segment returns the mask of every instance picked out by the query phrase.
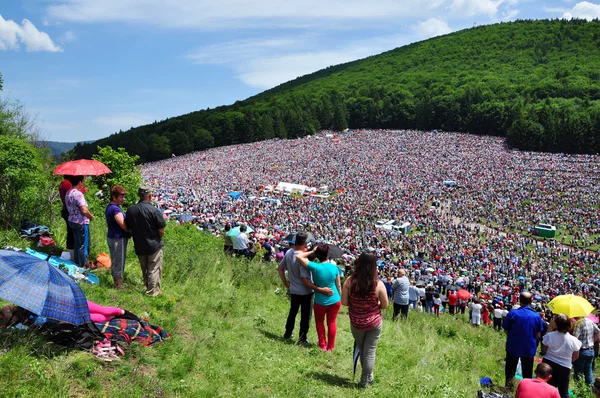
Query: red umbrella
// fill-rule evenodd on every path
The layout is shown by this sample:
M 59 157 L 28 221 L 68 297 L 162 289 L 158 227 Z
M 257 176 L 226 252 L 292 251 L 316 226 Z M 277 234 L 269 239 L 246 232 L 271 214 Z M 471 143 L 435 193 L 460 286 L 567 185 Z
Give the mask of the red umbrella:
M 462 289 L 457 292 L 457 296 L 458 298 L 463 300 L 467 300 L 471 297 L 471 293 L 466 290 Z
M 105 174 L 111 173 L 111 170 L 105 165 L 99 161 L 86 159 L 77 160 L 66 162 L 58 166 L 53 172 L 56 175 L 63 175 L 86 176 L 97 176 Z

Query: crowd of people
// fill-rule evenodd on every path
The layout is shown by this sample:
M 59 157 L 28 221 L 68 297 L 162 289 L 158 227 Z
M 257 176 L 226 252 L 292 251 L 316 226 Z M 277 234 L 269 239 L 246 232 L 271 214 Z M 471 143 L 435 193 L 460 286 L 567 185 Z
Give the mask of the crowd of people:
M 545 315 L 547 302 L 558 295 L 572 293 L 584 296 L 596 306 L 599 287 L 598 271 L 600 164 L 599 156 L 534 153 L 508 149 L 501 138 L 442 132 L 355 130 L 331 136 L 326 132 L 296 140 L 274 140 L 212 149 L 142 166 L 143 179 L 155 189 L 155 204 L 167 215 L 189 214 L 201 228 L 221 236 L 235 226 L 252 227 L 242 248 L 237 238 L 225 239 L 225 252 L 248 256 L 249 243 L 268 248 L 268 259 L 278 259 L 283 284 L 290 287 L 292 301 L 284 337 L 290 337 L 298 309 L 302 312 L 299 341 L 304 343 L 310 320 L 307 297 L 314 289 L 320 297 L 318 323 L 322 325 L 325 316 L 335 319 L 339 305 L 355 300 L 364 311 L 350 315 L 354 336 L 363 346 L 363 385 L 372 382 L 372 362 L 382 320 L 375 315 L 386 306 L 388 298 L 394 305 L 394 318 L 407 316 L 411 307 L 436 314 L 468 311 L 473 325 L 487 324 L 509 332 L 508 311 L 526 292 L 531 295 L 531 303 L 524 306 Z M 356 283 L 356 268 L 342 289 L 340 298 L 327 299 L 338 288 L 317 286 L 306 276 L 320 271 L 314 263 L 297 260 L 298 242 L 289 250 L 283 238 L 297 231 L 311 232 L 317 244 L 328 243 L 340 247 L 345 254 L 338 260 L 340 266 L 376 265 L 379 283 L 368 282 L 368 271 L 362 274 L 365 281 Z M 329 186 L 331 195 L 301 195 L 272 192 L 268 187 L 281 182 L 301 184 L 311 187 Z M 539 223 L 554 225 L 558 231 L 555 239 L 543 239 L 531 233 Z M 320 348 L 331 351 L 334 344 L 321 325 L 318 329 Z M 410 224 L 411 231 L 382 227 L 381 219 Z M 507 383 L 514 362 L 507 352 Z M 473 298 L 456 298 L 457 290 L 467 290 Z M 385 306 L 378 293 L 381 285 L 386 292 Z M 227 194 L 233 191 L 241 193 L 236 198 Z M 543 366 L 539 374 L 548 375 Z
M 301 230 L 312 232 L 318 241 L 336 244 L 345 251 L 343 262 L 350 263 L 364 250 L 372 251 L 383 264 L 381 274 L 392 281 L 400 267 L 408 269 L 410 279 L 421 279 L 419 274 L 431 281 L 449 285 L 461 281 L 466 286 L 488 290 L 490 294 L 503 294 L 503 286 L 514 287 L 521 285 L 547 302 L 554 295 L 569 292 L 578 293 L 594 299 L 599 285 L 596 277 L 598 252 L 585 249 L 596 244 L 598 229 L 600 159 L 596 156 L 535 153 L 508 150 L 500 138 L 438 132 L 357 130 L 338 135 L 336 143 L 322 134 L 295 140 L 273 140 L 209 150 L 144 165 L 141 171 L 147 183 L 155 188 L 155 199 L 161 209 L 172 214 L 191 214 L 200 225 L 219 234 L 226 224 L 251 226 L 264 243 L 277 244 L 287 234 Z M 265 191 L 265 187 L 282 181 L 330 187 L 332 196 L 327 199 L 311 196 L 283 195 Z M 542 222 L 555 225 L 559 232 L 556 240 L 538 240 L 528 232 L 531 227 Z M 407 235 L 399 231 L 376 228 L 376 221 L 382 219 L 410 222 L 413 232 Z M 237 201 L 226 195 L 232 190 L 243 194 Z M 445 187 L 443 180 L 456 180 L 458 187 Z M 277 197 L 280 202 L 266 201 L 264 197 Z

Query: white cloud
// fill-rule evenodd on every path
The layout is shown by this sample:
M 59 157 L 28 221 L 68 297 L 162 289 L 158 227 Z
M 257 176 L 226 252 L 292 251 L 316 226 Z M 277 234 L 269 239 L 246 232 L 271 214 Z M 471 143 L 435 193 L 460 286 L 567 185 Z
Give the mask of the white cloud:
M 71 42 L 76 40 L 76 36 L 74 32 L 70 30 L 68 31 L 67 31 L 61 36 L 60 36 L 58 40 L 65 43 L 67 42 Z
M 125 130 L 131 127 L 135 127 L 151 123 L 156 119 L 151 116 L 143 114 L 131 113 L 119 113 L 117 114 L 96 117 L 93 121 L 94 123 L 106 126 L 117 129 L 121 129 Z
M 443 19 L 439 18 L 430 18 L 430 19 L 420 22 L 416 25 L 415 30 L 419 36 L 419 37 L 424 39 L 442 35 L 452 32 L 452 30 L 449 26 Z
M 375 24 L 384 21 L 395 22 L 400 19 L 431 17 L 448 8 L 461 16 L 486 15 L 494 18 L 499 8 L 503 3 L 514 3 L 515 0 L 380 0 L 375 1 L 353 0 L 260 0 L 173 0 L 169 1 L 159 0 L 50 0 L 52 4 L 47 9 L 47 19 L 51 22 L 69 21 L 78 22 L 124 22 L 143 23 L 167 27 L 190 27 L 198 29 L 276 27 L 305 27 L 309 26 L 330 27 L 322 23 L 355 22 L 362 21 Z
M 19 50 L 20 44 L 24 44 L 26 51 L 38 51 L 61 52 L 62 48 L 54 44 L 54 43 L 47 33 L 39 31 L 29 20 L 23 19 L 21 26 L 12 20 L 5 20 L 0 14 L 0 50 Z
M 252 39 L 238 40 L 226 43 L 220 43 L 204 47 L 201 50 L 187 54 L 186 58 L 191 60 L 195 63 L 200 64 L 222 65 L 267 55 L 273 50 L 280 51 L 290 48 L 296 49 L 303 44 L 300 40 L 288 38 L 279 38 L 277 39 L 268 39 L 260 40 Z
M 495 18 L 501 5 L 507 1 L 505 0 L 453 0 L 450 9 L 453 14 L 463 17 L 469 17 L 477 15 L 486 15 L 491 18 Z
M 600 18 L 600 5 L 585 1 L 576 4 L 571 11 L 564 13 L 562 17 L 564 19 L 570 19 L 574 18 L 590 20 Z
M 194 62 L 206 64 L 214 64 L 227 66 L 235 71 L 237 77 L 247 85 L 262 89 L 268 89 L 285 82 L 330 66 L 352 61 L 380 53 L 387 50 L 407 44 L 417 38 L 411 38 L 404 36 L 395 36 L 377 37 L 351 42 L 341 47 L 329 50 L 318 49 L 319 37 L 280 38 L 276 40 L 243 40 L 208 46 L 185 56 Z

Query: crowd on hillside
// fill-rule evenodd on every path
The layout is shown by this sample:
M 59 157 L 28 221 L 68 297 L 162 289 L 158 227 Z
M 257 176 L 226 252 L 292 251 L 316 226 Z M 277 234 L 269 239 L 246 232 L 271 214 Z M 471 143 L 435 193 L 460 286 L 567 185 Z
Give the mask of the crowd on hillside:
M 289 233 L 301 230 L 312 232 L 317 240 L 339 245 L 346 253 L 342 261 L 350 262 L 366 249 L 375 253 L 380 260 L 381 274 L 393 280 L 397 267 L 411 268 L 414 277 L 440 284 L 453 284 L 461 277 L 464 286 L 487 291 L 492 296 L 504 293 L 503 286 L 528 288 L 544 301 L 559 293 L 576 292 L 594 300 L 599 281 L 596 276 L 598 253 L 584 249 L 597 243 L 600 159 L 596 156 L 535 153 L 507 149 L 501 138 L 442 132 L 355 130 L 330 138 L 323 134 L 292 140 L 274 140 L 213 149 L 144 165 L 142 169 L 144 179 L 157 190 L 155 198 L 160 208 L 168 213 L 193 215 L 197 223 L 218 233 L 226 224 L 247 224 L 276 243 Z M 288 182 L 317 187 L 327 184 L 333 194 L 330 198 L 276 194 L 264 191 L 265 186 Z M 557 240 L 537 240 L 527 232 L 538 223 L 553 224 L 560 230 Z M 388 219 L 411 223 L 413 232 L 408 235 L 375 227 L 376 220 Z M 244 195 L 236 200 L 226 195 L 232 190 Z M 281 203 L 267 202 L 260 197 L 277 197 Z M 457 181 L 457 187 L 444 186 L 446 180 Z

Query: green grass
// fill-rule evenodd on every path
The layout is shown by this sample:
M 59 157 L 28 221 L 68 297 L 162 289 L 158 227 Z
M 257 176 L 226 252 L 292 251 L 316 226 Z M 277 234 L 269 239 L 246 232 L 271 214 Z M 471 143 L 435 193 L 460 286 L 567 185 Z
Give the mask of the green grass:
M 87 352 L 65 349 L 45 341 L 33 331 L 0 331 L 0 397 L 201 397 L 224 396 L 261 397 L 328 397 L 377 396 L 426 397 L 476 397 L 479 377 L 488 376 L 497 384 L 503 384 L 504 336 L 486 327 L 474 329 L 463 320 L 444 315 L 439 319 L 423 314 L 410 313 L 408 321 L 392 323 L 390 309 L 385 314 L 384 329 L 378 346 L 374 385 L 365 391 L 358 389 L 353 381 L 351 355 L 353 340 L 350 332 L 347 309 L 343 308 L 338 319 L 336 347 L 333 353 L 322 352 L 315 347 L 306 348 L 281 340 L 289 305 L 284 293 L 274 293 L 279 281 L 275 266 L 223 257 L 221 242 L 190 227 L 169 225 L 166 230 L 164 260 L 163 295 L 153 298 L 145 296 L 138 263 L 130 246 L 126 268 L 126 290 L 113 290 L 109 270 L 100 270 L 101 286 L 82 285 L 88 298 L 101 304 L 122 306 L 164 328 L 173 336 L 166 343 L 150 347 L 133 344 L 126 351 L 126 356 L 119 362 L 100 362 Z M 103 251 L 103 226 L 98 223 L 93 226 L 93 241 L 97 251 Z M 0 243 L 23 244 L 16 235 L 2 234 Z M 310 330 L 309 341 L 316 342 L 314 323 Z

